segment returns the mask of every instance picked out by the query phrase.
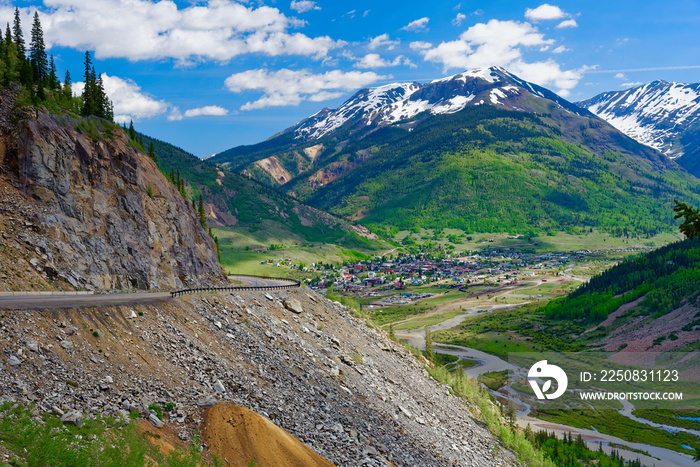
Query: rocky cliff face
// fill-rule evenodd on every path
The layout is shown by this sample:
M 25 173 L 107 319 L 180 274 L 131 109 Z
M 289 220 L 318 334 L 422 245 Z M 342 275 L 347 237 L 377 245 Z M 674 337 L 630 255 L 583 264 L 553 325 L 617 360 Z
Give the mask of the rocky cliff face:
M 121 129 L 96 119 L 76 119 L 38 113 L 16 125 L 4 138 L 0 159 L 5 177 L 9 176 L 21 196 L 30 199 L 37 208 L 30 221 L 37 226 L 39 233 L 36 247 L 51 270 L 74 286 L 97 290 L 118 289 L 170 289 L 224 280 L 217 259 L 215 244 L 199 224 L 194 210 L 163 175 L 153 161 L 131 145 Z

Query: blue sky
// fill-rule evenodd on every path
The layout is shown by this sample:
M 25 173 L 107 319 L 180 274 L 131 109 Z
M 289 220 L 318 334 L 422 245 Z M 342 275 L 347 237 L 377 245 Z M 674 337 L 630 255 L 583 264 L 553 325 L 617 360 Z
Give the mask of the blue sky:
M 680 82 L 700 82 L 700 0 L 568 1 L 546 3 L 535 1 L 496 0 L 480 1 L 406 0 L 400 3 L 384 1 L 232 1 L 80 0 L 0 1 L 0 22 L 12 21 L 14 7 L 20 7 L 27 44 L 33 12 L 39 10 L 49 54 L 54 54 L 60 77 L 69 69 L 75 83 L 81 80 L 84 50 L 93 50 L 96 70 L 102 73 L 119 121 L 133 119 L 137 130 L 179 146 L 202 158 L 238 145 L 260 142 L 325 107 L 336 108 L 359 88 L 401 81 L 427 81 L 476 67 L 498 65 L 523 78 L 546 87 L 573 101 L 659 79 Z

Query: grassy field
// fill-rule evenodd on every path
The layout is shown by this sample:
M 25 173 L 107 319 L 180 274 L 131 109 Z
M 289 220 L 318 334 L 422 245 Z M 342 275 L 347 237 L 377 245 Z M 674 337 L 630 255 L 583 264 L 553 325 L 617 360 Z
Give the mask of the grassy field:
M 524 288 L 518 291 L 519 294 L 539 295 L 550 295 L 565 294 L 571 292 L 582 283 L 579 281 L 567 281 L 567 283 L 547 284 L 543 284 L 539 286 L 530 288 Z
M 477 380 L 484 385 L 490 389 L 496 391 L 502 387 L 507 383 L 508 379 L 508 372 L 504 370 L 505 371 L 488 372 L 478 376 Z
M 433 333 L 433 337 L 434 341 L 454 345 L 458 345 L 471 348 L 492 354 L 506 360 L 509 352 L 535 352 L 540 351 L 541 347 L 529 341 L 521 340 L 499 333 L 491 332 L 476 334 L 469 334 L 465 333 L 456 335 L 450 331 L 438 331 Z
M 221 250 L 221 259 L 222 265 L 229 274 L 247 274 L 286 277 L 312 276 L 300 274 L 286 266 L 273 266 L 268 260 L 290 259 L 292 264 L 308 266 L 312 263 L 319 263 L 339 265 L 343 262 L 367 258 L 373 251 L 364 251 L 350 250 L 331 244 L 306 244 L 287 238 L 274 239 L 270 244 L 264 245 L 256 241 L 252 235 L 235 231 L 231 229 L 213 228 L 212 233 L 218 237 Z
M 395 326 L 395 330 L 411 330 L 421 328 L 425 326 L 433 326 L 453 317 L 463 314 L 464 312 L 460 310 L 457 310 L 426 317 L 422 317 L 399 324 Z
M 634 421 L 621 415 L 615 410 L 558 410 L 549 412 L 545 410 L 541 410 L 536 414 L 539 419 L 581 428 L 593 428 L 598 431 L 614 435 L 625 440 L 657 446 L 692 455 L 695 451 L 687 449 L 682 445 L 697 446 L 697 438 L 692 435 L 682 431 L 673 433 Z
M 700 409 L 688 410 L 678 409 L 674 410 L 664 409 L 637 409 L 632 413 L 637 416 L 658 423 L 681 428 L 688 429 L 700 430 Z
M 678 240 L 683 237 L 676 233 L 663 233 L 650 238 L 633 238 L 615 237 L 605 233 L 594 231 L 581 234 L 572 234 L 564 232 L 556 232 L 552 235 L 541 234 L 541 236 L 528 239 L 524 237 L 516 239 L 514 234 L 502 233 L 482 233 L 468 234 L 458 229 L 445 229 L 436 238 L 434 229 L 421 229 L 417 232 L 404 230 L 397 233 L 392 239 L 400 244 L 408 235 L 417 244 L 431 242 L 445 246 L 453 244 L 455 253 L 489 250 L 504 250 L 511 249 L 518 252 L 540 253 L 553 252 L 587 250 L 601 250 L 635 248 L 655 248 Z M 451 242 L 448 238 L 457 239 L 459 243 Z

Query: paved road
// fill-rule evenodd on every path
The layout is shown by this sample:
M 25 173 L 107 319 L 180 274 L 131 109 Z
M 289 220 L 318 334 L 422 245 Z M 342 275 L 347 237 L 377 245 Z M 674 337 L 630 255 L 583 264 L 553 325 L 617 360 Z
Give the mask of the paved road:
M 172 300 L 170 292 L 163 293 L 131 293 L 88 295 L 37 295 L 15 296 L 0 296 L 0 309 L 50 309 L 120 305 L 125 306 L 133 306 L 141 304 L 153 304 L 165 301 Z M 229 276 L 229 281 L 237 281 L 231 285 L 236 286 L 254 287 L 293 285 L 294 281 L 255 278 L 243 276 Z
M 153 304 L 172 299 L 170 293 L 165 293 L 131 293 L 96 295 L 82 295 L 78 296 L 64 295 L 39 295 L 17 296 L 0 297 L 0 308 L 15 309 L 50 309 L 117 305 L 132 306 L 139 304 Z

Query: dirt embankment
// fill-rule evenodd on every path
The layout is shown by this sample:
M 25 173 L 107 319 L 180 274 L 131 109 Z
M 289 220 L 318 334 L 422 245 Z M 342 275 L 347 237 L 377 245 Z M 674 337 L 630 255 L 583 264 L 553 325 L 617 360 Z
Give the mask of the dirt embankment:
M 283 429 L 252 411 L 243 407 L 231 404 L 219 404 L 205 410 L 203 438 L 208 446 L 219 458 L 226 465 L 234 467 L 245 467 L 250 465 L 251 460 L 255 460 L 255 465 L 264 466 L 295 467 L 332 467 L 333 465 Z

